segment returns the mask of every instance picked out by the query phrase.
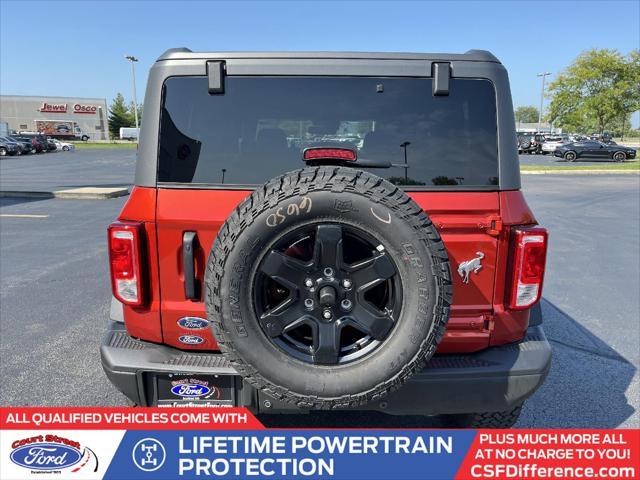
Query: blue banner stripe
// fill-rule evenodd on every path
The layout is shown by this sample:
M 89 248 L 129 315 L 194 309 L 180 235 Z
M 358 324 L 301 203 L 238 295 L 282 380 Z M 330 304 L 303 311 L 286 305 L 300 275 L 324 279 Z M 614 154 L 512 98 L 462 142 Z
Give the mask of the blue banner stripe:
M 233 431 L 127 431 L 105 475 L 106 479 L 161 479 L 222 477 L 227 479 L 264 478 L 329 478 L 350 480 L 453 479 L 475 436 L 476 431 L 427 430 L 295 430 Z

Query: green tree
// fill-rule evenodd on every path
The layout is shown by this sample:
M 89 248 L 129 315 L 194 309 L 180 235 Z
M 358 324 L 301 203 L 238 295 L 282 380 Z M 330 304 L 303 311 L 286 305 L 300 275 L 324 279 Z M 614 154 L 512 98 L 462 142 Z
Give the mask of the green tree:
M 602 133 L 616 123 L 620 124 L 626 116 L 640 107 L 640 101 L 638 89 L 640 63 L 637 50 L 625 57 L 615 50 L 605 49 L 592 49 L 584 52 L 549 85 L 549 93 L 551 100 L 549 107 L 548 119 L 556 125 L 571 130 L 586 132 L 592 129 Z
M 631 114 L 640 109 L 640 50 L 634 50 L 627 56 L 627 60 L 624 67 L 625 69 L 623 78 L 617 86 L 616 98 L 618 102 L 618 106 L 619 113 L 615 121 L 620 130 L 619 135 L 624 138 L 624 133 L 631 129 Z
M 536 107 L 532 106 L 520 106 L 515 109 L 514 113 L 517 124 L 524 123 L 533 123 L 538 122 L 539 118 L 539 111 Z
M 132 101 L 131 100 L 128 107 L 128 111 L 130 115 L 133 120 L 130 126 L 135 126 L 134 102 Z M 137 108 L 138 110 L 138 117 L 139 125 L 141 125 L 142 118 L 143 106 L 142 104 L 138 104 Z
M 631 115 L 621 116 L 614 119 L 609 127 L 609 131 L 613 137 L 620 137 L 624 138 L 624 136 L 632 132 L 631 127 Z
M 119 138 L 119 129 L 122 127 L 129 127 L 134 124 L 133 115 L 128 107 L 122 94 L 118 93 L 112 102 L 109 108 L 108 124 L 111 138 Z

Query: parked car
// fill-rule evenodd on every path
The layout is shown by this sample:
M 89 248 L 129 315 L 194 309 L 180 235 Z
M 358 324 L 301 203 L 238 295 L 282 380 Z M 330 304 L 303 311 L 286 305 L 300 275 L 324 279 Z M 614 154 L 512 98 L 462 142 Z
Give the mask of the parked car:
M 587 141 L 590 139 L 584 135 L 580 134 L 575 134 L 573 135 L 569 135 L 569 138 L 570 142 L 578 142 Z
M 536 133 L 536 134 L 523 133 L 518 136 L 519 139 L 518 148 L 519 153 L 537 154 L 542 152 L 542 145 L 545 140 L 545 138 L 543 134 Z
M 530 145 L 530 140 L 529 136 L 525 135 L 520 135 L 520 134 L 516 136 L 518 151 L 519 154 L 525 153 L 529 153 L 528 152 Z
M 18 143 L 10 140 L 6 137 L 0 137 L 0 156 L 12 155 L 21 155 L 21 149 Z
M 64 142 L 57 140 L 53 140 L 54 143 L 59 150 L 66 151 L 75 150 L 76 146 L 72 143 Z
M 521 191 L 518 154 L 499 138 L 515 138 L 515 126 L 495 113 L 513 111 L 506 69 L 490 52 L 473 50 L 463 55 L 335 53 L 281 54 L 265 68 L 271 53 L 194 53 L 186 49 L 171 49 L 150 69 L 144 114 L 161 118 L 142 129 L 134 187 L 117 220 L 107 228 L 112 290 L 111 321 L 101 347 L 102 365 L 110 381 L 136 405 L 245 406 L 258 413 L 306 413 L 312 410 L 375 410 L 393 414 L 447 415 L 452 424 L 473 427 L 510 427 L 517 419 L 523 402 L 542 384 L 550 368 L 551 350 L 542 328 L 540 308 L 548 232 L 537 224 Z M 361 118 L 356 133 L 343 126 Z M 225 75 L 242 65 L 242 76 Z M 437 122 L 414 122 L 426 114 Z
M 560 136 L 546 136 L 544 141 L 541 146 L 541 152 L 546 155 L 546 154 L 553 153 L 557 147 L 565 143 L 569 143 L 569 138 Z
M 48 152 L 48 145 L 46 137 L 40 134 L 24 132 L 20 132 L 20 137 L 29 139 L 34 147 L 37 153 Z
M 31 140 L 37 153 L 44 153 L 48 152 L 48 148 L 45 143 L 45 141 L 38 137 L 32 137 Z
M 554 156 L 562 158 L 569 162 L 582 158 L 598 159 L 603 160 L 612 160 L 620 162 L 628 159 L 632 159 L 636 157 L 636 150 L 632 148 L 615 144 L 606 144 L 602 142 L 589 140 L 581 142 L 568 143 L 557 147 L 554 152 Z
M 17 143 L 20 147 L 22 155 L 23 154 L 33 153 L 36 150 L 29 139 L 12 136 L 5 137 L 10 141 Z
M 600 133 L 592 133 L 589 137 L 590 140 L 603 142 L 606 143 L 612 141 L 612 136 L 610 132 L 606 132 Z
M 57 146 L 53 139 L 49 138 L 47 138 L 47 143 L 48 151 L 53 151 L 57 150 Z

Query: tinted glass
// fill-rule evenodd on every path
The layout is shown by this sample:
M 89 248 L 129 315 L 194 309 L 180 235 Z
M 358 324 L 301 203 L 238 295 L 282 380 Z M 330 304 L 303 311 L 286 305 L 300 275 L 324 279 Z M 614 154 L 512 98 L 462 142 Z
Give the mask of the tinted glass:
M 227 77 L 224 95 L 209 95 L 207 77 L 174 77 L 166 80 L 162 116 L 158 181 L 165 182 L 221 183 L 243 185 L 260 184 L 281 173 L 303 167 L 302 149 L 315 146 L 340 146 L 356 150 L 358 158 L 395 164 L 390 168 L 372 170 L 377 174 L 397 184 L 420 186 L 447 185 L 484 186 L 498 184 L 495 90 L 489 80 L 451 79 L 449 96 L 433 97 L 431 79 L 405 78 L 335 77 Z

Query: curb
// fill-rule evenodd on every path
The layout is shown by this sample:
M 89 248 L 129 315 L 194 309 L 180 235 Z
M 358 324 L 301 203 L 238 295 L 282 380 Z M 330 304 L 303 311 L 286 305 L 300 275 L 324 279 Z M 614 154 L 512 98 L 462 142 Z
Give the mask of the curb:
M 92 199 L 97 200 L 115 198 L 125 196 L 129 194 L 128 187 L 109 188 L 97 187 L 83 187 L 81 188 L 68 189 L 52 191 L 18 191 L 0 190 L 0 197 L 11 198 L 50 198 L 73 199 Z
M 626 175 L 633 174 L 637 175 L 640 174 L 640 170 L 617 170 L 613 169 L 609 170 L 605 169 L 594 169 L 572 170 L 551 169 L 547 170 L 520 170 L 521 175 L 540 175 L 549 174 L 572 175 L 572 174 L 579 175 L 616 175 L 621 174 Z

